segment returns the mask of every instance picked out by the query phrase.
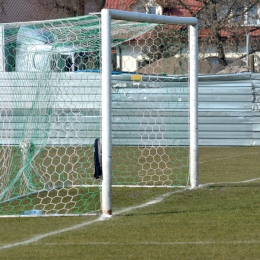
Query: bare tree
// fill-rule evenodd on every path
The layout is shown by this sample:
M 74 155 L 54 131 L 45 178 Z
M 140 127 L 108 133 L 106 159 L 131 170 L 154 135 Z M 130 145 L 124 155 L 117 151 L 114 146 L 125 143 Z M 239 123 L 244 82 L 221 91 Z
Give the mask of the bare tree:
M 219 64 L 223 66 L 227 66 L 227 53 L 238 53 L 245 44 L 246 34 L 252 31 L 260 29 L 255 25 L 257 24 L 256 20 L 259 19 L 259 13 L 256 8 L 260 8 L 260 0 L 196 0 L 192 1 L 184 0 L 156 0 L 155 2 L 164 7 L 164 14 L 169 14 L 170 16 L 173 9 L 185 10 L 186 15 L 198 17 L 199 21 L 200 53 L 211 53 L 211 57 L 218 59 Z M 135 4 L 140 9 L 144 10 L 145 4 L 149 1 L 143 0 L 137 0 Z M 252 41 L 252 51 L 260 50 L 258 41 Z M 150 57 L 152 53 L 158 51 L 151 48 Z M 154 59 L 157 55 L 153 55 Z
M 200 47 L 205 50 L 211 48 L 216 49 L 217 57 L 220 65 L 225 66 L 227 65 L 226 53 L 231 51 L 236 52 L 240 47 L 245 45 L 245 34 L 251 30 L 255 30 L 253 24 L 255 19 L 259 18 L 256 9 L 259 5 L 259 0 L 196 0 L 196 5 L 202 9 L 200 11 L 188 4 L 188 0 L 177 0 L 173 1 L 162 0 L 165 5 L 170 7 L 174 4 L 175 6 L 183 8 L 189 11 L 191 15 L 197 17 L 199 22 Z
M 168 58 L 180 54 L 182 49 L 186 47 L 187 43 L 187 35 L 188 31 L 186 26 L 181 26 L 157 25 L 152 32 L 146 34 L 147 37 L 145 46 L 142 48 L 143 56 L 143 60 L 147 63 L 151 63 L 162 58 Z

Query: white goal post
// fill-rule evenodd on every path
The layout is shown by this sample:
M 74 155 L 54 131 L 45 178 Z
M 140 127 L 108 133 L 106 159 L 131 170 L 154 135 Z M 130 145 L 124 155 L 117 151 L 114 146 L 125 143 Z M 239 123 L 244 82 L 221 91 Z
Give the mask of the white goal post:
M 132 12 L 121 11 L 117 10 L 103 9 L 101 13 L 102 43 L 102 167 L 103 171 L 102 192 L 102 213 L 106 215 L 112 215 L 112 128 L 111 111 L 112 107 L 111 102 L 111 91 L 112 87 L 111 78 L 111 19 L 118 20 L 124 20 L 138 22 L 149 22 L 161 24 L 176 25 L 189 25 L 189 54 L 190 58 L 189 63 L 190 107 L 190 112 L 189 116 L 190 120 L 190 127 L 189 131 L 190 139 L 190 150 L 189 173 L 190 187 L 195 189 L 198 185 L 198 23 L 197 18 L 191 17 L 179 17 L 159 15 L 147 14 Z

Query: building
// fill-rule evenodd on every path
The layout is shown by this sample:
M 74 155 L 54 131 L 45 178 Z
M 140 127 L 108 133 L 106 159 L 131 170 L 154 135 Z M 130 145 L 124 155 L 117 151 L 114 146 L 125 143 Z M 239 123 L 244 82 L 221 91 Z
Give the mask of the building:
M 183 16 L 192 16 L 190 12 L 197 13 L 201 9 L 201 5 L 198 4 L 196 0 L 186 0 L 191 12 L 184 8 L 181 6 L 166 6 L 162 4 L 162 1 L 150 0 L 106 0 L 105 8 L 112 9 L 145 13 L 160 15 Z M 115 60 L 117 56 L 116 64 L 113 65 L 114 68 L 116 65 L 118 70 L 127 71 L 138 71 L 144 73 L 146 72 L 142 68 L 145 63 L 145 56 L 143 52 L 145 45 L 145 35 L 143 38 L 139 37 L 131 40 L 131 44 L 127 43 L 124 45 L 119 46 L 112 52 Z M 186 52 L 185 46 L 180 52 Z
M 258 4 L 249 12 L 245 13 L 244 16 L 232 18 L 227 22 L 226 27 L 221 30 L 219 36 L 223 45 L 227 62 L 230 63 L 239 58 L 248 55 L 253 52 L 257 54 L 260 49 L 259 39 L 260 35 L 260 31 L 259 27 L 260 23 L 260 4 Z M 105 6 L 107 8 L 138 12 L 176 16 L 195 16 L 193 15 L 201 16 L 205 15 L 205 9 L 201 0 L 183 0 L 182 2 L 186 4 L 186 8 L 182 5 L 176 4 L 176 0 L 169 1 L 155 0 L 129 0 L 125 1 L 121 0 L 107 0 Z M 199 37 L 200 45 L 199 59 L 206 59 L 216 65 L 219 61 L 219 54 L 216 47 L 208 44 L 207 38 L 211 33 L 211 29 L 204 27 L 203 23 L 200 23 Z M 142 63 L 141 51 L 137 52 L 137 48 L 135 48 L 135 52 L 130 59 L 136 59 L 136 68 L 138 68 L 138 64 Z M 246 46 L 246 37 L 251 38 L 251 39 Z M 132 53 L 130 49 L 125 56 L 128 57 Z M 239 23 L 239 28 L 235 25 Z M 130 62 L 125 61 L 125 64 Z M 241 39 L 235 39 L 235 37 L 239 38 Z M 240 41 L 238 46 L 238 40 Z
M 197 14 L 203 13 L 203 5 L 201 0 L 183 0 L 187 8 L 185 8 L 181 5 L 176 5 L 176 0 L 167 1 L 159 0 L 73 0 L 66 2 L 70 4 L 63 6 L 63 0 L 21 0 L 17 1 L 11 0 L 0 0 L 0 23 L 19 22 L 37 20 L 46 20 L 85 14 L 96 12 L 100 12 L 103 7 L 105 8 L 162 15 L 181 16 L 193 16 Z M 136 71 L 143 66 L 144 60 L 144 56 L 142 52 L 143 44 L 139 38 L 136 45 L 136 39 L 132 39 L 131 46 L 119 46 L 112 50 L 113 59 L 114 59 L 113 65 L 114 69 L 130 71 Z M 246 34 L 251 35 L 251 51 L 260 50 L 260 45 L 258 40 L 260 36 L 260 29 L 257 28 L 260 26 L 260 19 L 256 16 L 260 14 L 260 3 L 253 9 L 244 15 L 241 30 L 242 37 L 245 43 L 243 48 L 238 48 L 236 53 L 229 51 L 225 54 L 229 62 L 230 62 L 244 54 L 250 49 L 246 47 Z M 200 53 L 200 58 L 210 60 L 213 64 L 218 62 L 218 54 L 216 48 L 212 46 L 208 48 L 204 48 Z M 232 37 L 237 33 L 237 29 L 230 29 L 232 24 L 236 22 L 234 18 L 227 26 L 227 30 L 223 29 L 220 36 L 224 43 L 232 42 Z M 202 24 L 199 35 L 200 40 L 206 39 L 210 32 L 208 28 L 203 29 Z M 83 2 L 84 7 L 84 11 L 79 7 Z M 135 46 L 133 51 L 133 46 Z
M 5 23 L 20 22 L 40 20 L 46 20 L 86 14 L 93 12 L 100 12 L 104 5 L 106 0 L 76 0 L 66 1 L 65 5 L 63 4 L 63 0 L 47 0 L 43 1 L 39 0 L 0 0 L 0 23 Z

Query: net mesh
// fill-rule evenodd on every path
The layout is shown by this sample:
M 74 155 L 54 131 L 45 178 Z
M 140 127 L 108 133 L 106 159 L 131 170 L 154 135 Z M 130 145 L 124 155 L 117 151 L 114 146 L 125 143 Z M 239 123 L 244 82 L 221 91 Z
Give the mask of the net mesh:
M 96 138 L 101 138 L 101 77 L 100 72 L 101 60 L 101 20 L 99 15 L 88 15 L 83 17 L 38 22 L 3 24 L 0 33 L 2 58 L 0 58 L 1 117 L 0 178 L 0 215 L 51 214 L 55 215 L 86 214 L 100 212 L 100 179 L 93 178 L 94 171 L 93 145 Z M 172 186 L 187 185 L 188 177 L 188 82 L 186 76 L 180 76 L 188 73 L 187 28 L 178 26 L 164 26 L 151 23 L 142 23 L 113 20 L 111 28 L 112 42 L 112 79 L 113 185 L 162 186 Z
M 113 76 L 113 101 L 112 105 L 113 127 L 113 185 L 161 186 L 184 186 L 188 185 L 189 171 L 189 93 L 187 74 L 188 70 L 188 54 L 187 49 L 188 39 L 186 26 L 166 25 L 156 25 L 152 30 L 140 36 L 136 37 L 134 41 L 126 41 L 118 47 L 118 52 L 122 54 L 121 60 L 115 55 L 114 67 L 119 66 L 118 70 L 129 71 L 130 75 Z

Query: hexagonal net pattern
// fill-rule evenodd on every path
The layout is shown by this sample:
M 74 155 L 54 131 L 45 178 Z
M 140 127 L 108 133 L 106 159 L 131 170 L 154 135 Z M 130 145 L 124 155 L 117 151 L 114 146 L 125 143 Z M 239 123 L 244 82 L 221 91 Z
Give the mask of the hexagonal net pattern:
M 77 215 L 99 213 L 101 208 L 100 197 L 102 180 L 94 178 L 94 166 L 93 145 L 96 138 L 101 138 L 101 62 L 101 20 L 99 15 L 88 15 L 82 17 L 26 23 L 3 24 L 0 28 L 0 84 L 1 91 L 0 102 L 0 133 L 1 137 L 0 156 L 0 215 Z M 189 150 L 188 125 L 189 96 L 188 77 L 188 41 L 186 26 L 174 26 L 113 20 L 111 25 L 112 45 L 111 55 L 112 81 L 112 109 L 113 185 L 158 186 L 173 186 L 188 185 L 188 154 Z
M 112 77 L 112 117 L 113 153 L 112 157 L 113 179 L 113 185 L 156 186 L 186 186 L 189 182 L 189 84 L 188 80 L 189 54 L 189 39 L 187 26 L 169 25 L 162 25 L 158 24 L 151 30 L 119 45 L 114 50 L 112 66 L 114 70 L 129 73 Z
M 93 145 L 96 138 L 101 138 L 101 86 L 100 67 L 101 59 L 100 42 L 101 22 L 100 15 L 88 15 L 83 17 L 46 21 L 23 23 L 4 24 L 0 26 L 0 86 L 1 90 L 0 103 L 0 133 L 1 137 L 0 156 L 0 215 L 27 215 L 31 214 L 52 215 L 78 215 L 96 213 L 100 211 L 100 181 L 94 178 L 94 166 Z M 152 25 L 133 24 L 117 21 L 113 34 L 113 46 L 117 46 L 123 42 L 150 29 Z M 126 37 L 117 38 L 118 32 L 126 32 Z

